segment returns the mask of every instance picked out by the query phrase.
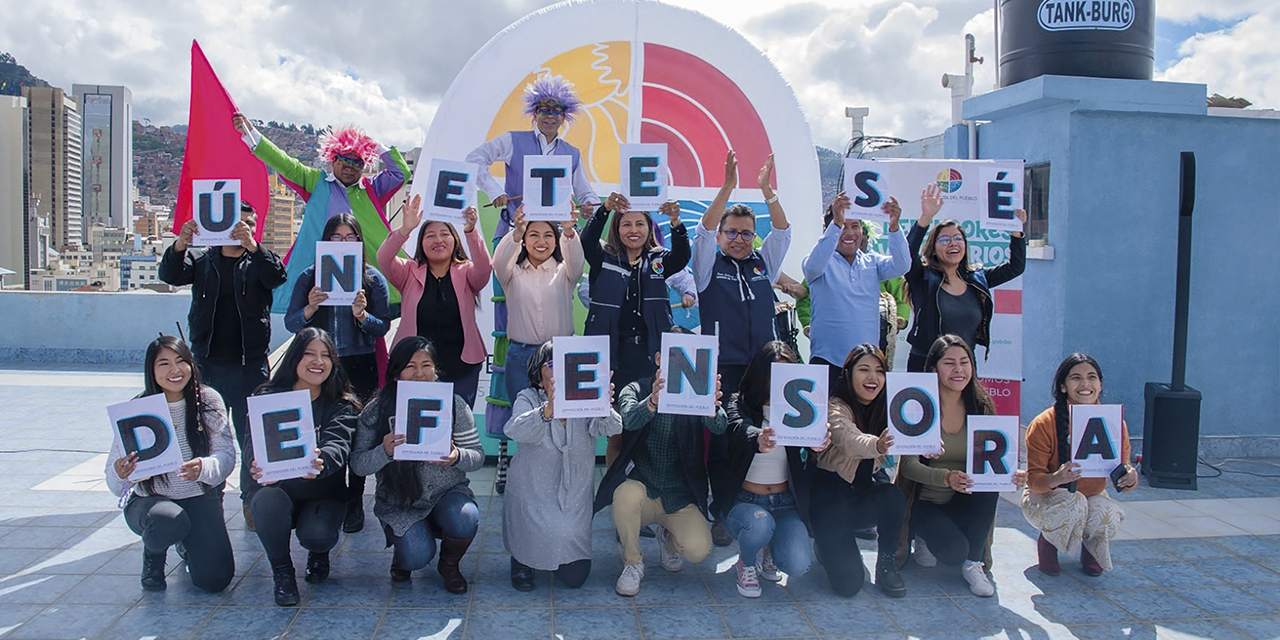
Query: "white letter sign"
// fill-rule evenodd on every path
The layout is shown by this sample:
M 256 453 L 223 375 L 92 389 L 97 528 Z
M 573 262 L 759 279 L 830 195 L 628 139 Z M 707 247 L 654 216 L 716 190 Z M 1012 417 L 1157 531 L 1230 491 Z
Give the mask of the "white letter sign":
M 1071 405 L 1071 461 L 1079 463 L 1082 478 L 1106 478 L 1122 462 L 1120 456 L 1123 449 L 1120 441 L 1123 410 L 1121 405 Z
M 317 241 L 316 248 L 315 285 L 328 294 L 328 298 L 320 304 L 324 306 L 346 306 L 352 304 L 363 285 L 363 254 L 364 246 L 362 242 L 326 241 Z
M 718 371 L 718 336 L 662 333 L 661 374 L 665 382 L 658 399 L 659 413 L 681 415 L 716 416 L 716 378 Z
M 432 158 L 423 197 L 423 219 L 429 221 L 440 221 L 453 224 L 461 228 L 466 222 L 462 211 L 476 205 L 477 193 L 476 177 L 478 173 L 476 164 Z
M 942 450 L 942 443 L 938 397 L 938 381 L 936 373 L 913 373 L 889 372 L 886 376 L 887 380 L 886 389 L 888 396 L 888 426 L 895 439 L 888 453 L 899 455 L 937 454 Z
M 263 473 L 259 482 L 272 482 L 302 477 L 317 473 L 312 464 L 317 447 L 316 426 L 313 418 L 310 394 L 304 390 L 292 391 L 247 397 L 247 403 L 254 460 Z
M 610 374 L 610 352 L 609 337 L 605 335 L 587 336 L 557 336 L 553 338 L 553 352 L 552 369 L 554 381 L 554 417 L 559 419 L 576 418 L 607 417 L 611 410 L 611 397 L 609 392 Z
M 828 367 L 821 365 L 795 364 L 774 362 L 771 367 L 769 426 L 774 430 L 776 446 L 797 446 L 820 447 L 826 438 L 828 411 Z
M 889 200 L 891 193 L 889 189 L 889 168 L 885 163 L 869 160 L 845 158 L 844 189 L 852 204 L 847 213 L 847 217 L 874 222 L 888 222 L 890 217 L 881 210 L 881 206 Z
M 191 244 L 195 246 L 231 246 L 240 245 L 239 241 L 231 239 L 231 230 L 240 219 L 241 198 L 241 181 L 237 179 L 197 179 L 192 181 L 192 191 L 194 207 L 193 218 L 197 224 L 198 231 L 193 238 Z
M 1003 163 L 999 166 L 981 166 L 978 172 L 980 184 L 979 195 L 979 207 L 981 214 L 981 224 L 985 228 L 1007 231 L 1023 231 L 1023 223 L 1015 216 L 1014 211 L 1023 208 L 1023 167 L 1020 163 Z
M 406 441 L 394 448 L 394 459 L 405 461 L 440 461 L 448 458 L 451 452 L 453 424 L 453 383 L 396 380 L 396 404 L 394 422 L 394 433 L 406 436 Z
M 655 211 L 668 200 L 668 189 L 669 177 L 667 145 L 663 143 L 621 144 L 620 181 L 620 194 L 627 198 L 632 210 L 643 211 Z
M 569 155 L 546 155 L 524 156 L 523 195 L 525 221 L 543 221 L 558 222 L 570 219 L 572 212 L 572 159 Z
M 161 392 L 153 395 L 106 407 L 113 426 L 114 447 L 124 455 L 138 453 L 136 465 L 128 479 L 133 482 L 179 470 L 183 462 L 166 398 Z
M 996 416 L 972 415 L 967 417 L 968 443 L 968 454 L 966 458 L 966 473 L 973 482 L 971 492 L 1006 492 L 1015 490 L 1013 475 L 1018 468 L 1020 435 L 1018 416 Z

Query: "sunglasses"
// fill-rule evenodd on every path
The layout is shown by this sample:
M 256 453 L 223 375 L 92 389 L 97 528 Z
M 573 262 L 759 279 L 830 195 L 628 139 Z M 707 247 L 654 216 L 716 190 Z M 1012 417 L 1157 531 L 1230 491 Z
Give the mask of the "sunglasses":
M 344 155 L 336 155 L 334 160 L 357 169 L 363 169 L 365 162 L 361 159 Z
M 537 108 L 535 114 L 541 116 L 554 116 L 559 117 L 564 115 L 564 111 L 561 109 L 547 107 Z

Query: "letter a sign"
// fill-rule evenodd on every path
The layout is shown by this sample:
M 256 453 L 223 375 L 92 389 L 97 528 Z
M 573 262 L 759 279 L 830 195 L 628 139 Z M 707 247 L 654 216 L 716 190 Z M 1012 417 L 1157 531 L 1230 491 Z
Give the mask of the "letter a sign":
M 1072 461 L 1080 464 L 1081 478 L 1106 478 L 1121 462 L 1120 455 L 1123 450 L 1120 438 L 1122 427 L 1122 405 L 1071 405 L 1071 435 Z

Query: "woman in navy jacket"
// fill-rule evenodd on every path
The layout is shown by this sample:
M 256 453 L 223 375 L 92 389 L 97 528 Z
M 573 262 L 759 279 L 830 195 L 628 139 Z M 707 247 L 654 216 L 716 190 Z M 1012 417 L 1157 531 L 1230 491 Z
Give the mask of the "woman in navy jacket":
M 960 223 L 954 220 L 943 220 L 929 232 L 930 223 L 942 207 L 943 201 L 937 185 L 928 185 L 921 196 L 922 214 L 908 234 L 908 243 L 913 265 L 905 276 L 915 314 L 907 341 L 912 345 L 907 367 L 909 372 L 923 372 L 926 355 L 938 336 L 948 334 L 960 335 L 975 351 L 978 345 L 990 350 L 990 327 L 994 306 L 990 290 L 1021 275 L 1025 267 L 1026 247 L 1022 231 L 1012 232 L 1010 236 L 1009 261 L 998 266 L 984 269 L 970 264 L 967 237 Z M 1026 211 L 1019 209 L 1014 213 L 1025 226 Z

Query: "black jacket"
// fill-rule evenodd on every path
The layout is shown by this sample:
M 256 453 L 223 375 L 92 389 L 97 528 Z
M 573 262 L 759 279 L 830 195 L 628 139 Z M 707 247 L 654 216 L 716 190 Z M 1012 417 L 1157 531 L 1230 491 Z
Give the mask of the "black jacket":
M 695 498 L 695 503 L 704 516 L 708 516 L 708 485 L 706 464 L 704 458 L 704 421 L 709 417 L 674 415 L 675 422 L 674 426 L 680 470 Z M 645 441 L 652 423 L 648 423 L 638 430 L 624 430 L 621 435 L 622 443 L 620 454 L 606 472 L 597 490 L 592 511 L 597 512 L 611 504 L 615 490 L 627 479 L 628 468 L 639 446 Z M 651 389 L 655 378 L 651 376 L 645 379 L 628 384 L 628 388 Z M 643 403 L 647 401 L 648 393 L 637 394 Z M 723 409 L 717 409 L 718 415 L 723 415 Z
M 739 410 L 737 395 L 728 404 L 726 412 L 728 422 L 726 433 L 729 449 L 727 471 L 711 480 L 716 495 L 735 496 L 745 480 L 755 456 L 758 452 L 758 437 L 762 430 L 744 411 Z M 790 475 L 788 488 L 795 498 L 801 520 L 809 527 L 809 506 L 812 481 L 816 465 L 816 459 L 807 447 L 787 446 L 786 451 Z M 731 497 L 730 504 L 717 505 L 717 516 L 723 520 L 735 502 Z
M 591 269 L 589 276 L 590 290 L 590 308 L 585 324 L 584 335 L 609 335 L 613 368 L 618 369 L 619 320 L 626 288 L 631 280 L 631 266 L 625 258 L 605 252 L 599 241 L 610 213 L 601 205 L 581 232 L 584 256 Z M 681 271 L 689 262 L 691 253 L 687 231 L 683 224 L 672 227 L 670 235 L 671 249 L 657 247 L 642 255 L 638 267 L 640 271 L 640 308 L 647 330 L 646 340 L 651 354 L 660 348 L 660 334 L 670 331 L 673 324 L 666 283 L 667 278 Z
M 271 320 L 272 290 L 284 283 L 287 278 L 285 267 L 279 257 L 260 244 L 257 251 L 244 253 L 237 261 L 232 275 L 238 311 L 241 319 L 244 359 L 266 357 L 269 347 Z M 192 304 L 188 315 L 189 330 L 188 341 L 195 357 L 210 358 L 209 348 L 212 338 L 215 310 L 223 274 L 218 273 L 216 258 L 221 247 L 190 247 L 180 254 L 171 246 L 164 252 L 157 274 L 161 280 L 173 286 L 192 285 Z
M 914 316 L 907 340 L 912 346 L 911 353 L 918 355 L 925 355 L 940 335 L 941 319 L 937 302 L 943 276 L 941 272 L 931 267 L 925 267 L 920 256 L 920 250 L 928 230 L 914 223 L 908 235 L 908 243 L 913 264 L 904 278 L 909 287 Z M 1010 235 L 1009 261 L 995 267 L 959 274 L 977 292 L 982 304 L 983 318 L 976 332 L 974 350 L 978 346 L 984 347 L 989 355 L 990 341 L 990 324 L 994 311 L 994 307 L 990 289 L 1010 281 L 1024 273 L 1026 258 L 1026 237 Z
M 329 401 L 322 396 L 312 401 L 312 411 L 316 432 L 316 445 L 325 466 L 315 479 L 296 478 L 282 481 L 273 486 L 280 487 L 295 500 L 336 500 L 345 501 L 347 469 L 359 414 L 355 406 L 342 399 Z M 243 451 L 243 463 L 247 469 L 254 459 L 253 447 L 247 443 Z M 290 390 L 267 388 L 254 395 L 274 393 Z M 250 494 L 259 488 L 255 482 Z

